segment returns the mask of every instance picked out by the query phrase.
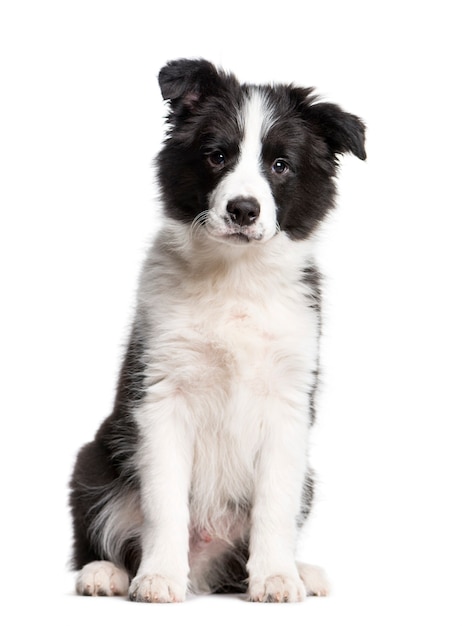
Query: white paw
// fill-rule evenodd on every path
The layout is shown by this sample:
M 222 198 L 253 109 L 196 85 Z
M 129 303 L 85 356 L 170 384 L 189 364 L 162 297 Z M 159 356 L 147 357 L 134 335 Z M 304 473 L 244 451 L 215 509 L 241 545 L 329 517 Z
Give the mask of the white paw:
M 170 578 L 155 574 L 153 575 L 140 575 L 135 577 L 130 585 L 129 594 L 129 599 L 133 601 L 142 602 L 162 603 L 181 602 L 185 600 L 186 592 L 186 586 Z
M 305 598 L 306 594 L 305 588 L 301 580 L 298 576 L 275 575 L 262 579 L 258 579 L 251 581 L 249 588 L 249 599 L 253 602 L 300 602 Z
M 126 595 L 128 591 L 129 581 L 127 573 L 110 562 L 106 561 L 94 561 L 84 566 L 77 576 L 76 585 L 77 594 L 89 596 L 103 596 Z
M 298 572 L 305 586 L 307 595 L 322 596 L 327 596 L 330 591 L 329 584 L 323 569 L 317 566 L 301 563 L 297 563 Z

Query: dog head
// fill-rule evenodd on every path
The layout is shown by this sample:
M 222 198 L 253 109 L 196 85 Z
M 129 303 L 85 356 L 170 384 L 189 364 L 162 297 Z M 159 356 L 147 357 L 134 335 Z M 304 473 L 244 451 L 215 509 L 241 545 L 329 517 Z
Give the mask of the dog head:
M 234 76 L 224 72 L 205 60 L 180 59 L 167 64 L 158 75 L 163 98 L 169 101 L 168 131 L 164 146 L 158 157 L 158 175 L 164 198 L 164 208 L 168 216 L 202 229 L 213 239 L 236 245 L 262 244 L 282 231 L 293 239 L 307 238 L 322 220 L 334 202 L 338 155 L 349 152 L 365 160 L 365 126 L 358 117 L 345 112 L 336 105 L 316 101 L 312 88 L 303 88 L 290 85 L 261 85 L 240 84 Z

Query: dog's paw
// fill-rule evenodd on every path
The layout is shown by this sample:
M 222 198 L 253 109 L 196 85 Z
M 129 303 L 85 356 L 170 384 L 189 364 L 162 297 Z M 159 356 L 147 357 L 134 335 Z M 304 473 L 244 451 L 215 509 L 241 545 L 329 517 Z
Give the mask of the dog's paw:
M 129 594 L 129 599 L 138 602 L 166 603 L 181 602 L 185 600 L 186 592 L 186 586 L 179 583 L 173 579 L 160 575 L 140 575 L 135 577 L 130 585 Z
M 110 562 L 106 561 L 94 561 L 84 566 L 77 576 L 76 585 L 76 590 L 79 595 L 92 596 L 104 596 L 127 595 L 129 584 L 129 579 L 127 573 Z
M 326 596 L 329 594 L 330 590 L 329 584 L 323 569 L 317 566 L 301 563 L 297 563 L 299 575 L 305 586 L 307 596 Z
M 301 579 L 297 576 L 278 575 L 274 575 L 263 579 L 252 580 L 249 587 L 249 599 L 253 602 L 302 602 L 306 595 L 305 587 Z

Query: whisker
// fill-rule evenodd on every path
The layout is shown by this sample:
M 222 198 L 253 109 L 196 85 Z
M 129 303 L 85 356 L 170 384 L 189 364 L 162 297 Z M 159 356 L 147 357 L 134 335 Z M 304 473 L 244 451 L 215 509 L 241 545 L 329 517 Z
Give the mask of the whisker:
M 190 237 L 193 238 L 200 229 L 202 227 L 206 225 L 207 221 L 208 211 L 205 210 L 200 213 L 196 216 L 191 224 L 190 229 Z

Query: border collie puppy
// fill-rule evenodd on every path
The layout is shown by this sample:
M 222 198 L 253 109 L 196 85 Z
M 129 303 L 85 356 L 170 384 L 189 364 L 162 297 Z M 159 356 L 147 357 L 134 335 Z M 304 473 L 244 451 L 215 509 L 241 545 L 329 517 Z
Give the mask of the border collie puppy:
M 157 160 L 157 173 L 163 199 L 164 222 L 149 252 L 140 278 L 136 313 L 121 372 L 113 412 L 78 455 L 71 483 L 71 504 L 74 526 L 73 565 L 78 571 L 77 592 L 84 595 L 128 595 L 131 600 L 143 602 L 172 602 L 184 600 L 187 592 L 246 592 L 251 601 L 301 601 L 306 595 L 325 595 L 328 587 L 321 569 L 295 561 L 297 535 L 309 512 L 313 494 L 313 478 L 308 459 L 310 427 L 314 419 L 314 395 L 317 383 L 320 322 L 320 279 L 313 255 L 313 237 L 321 221 L 334 204 L 337 155 L 349 152 L 365 160 L 364 126 L 360 119 L 331 104 L 316 101 L 311 88 L 243 84 L 205 60 L 180 60 L 168 63 L 158 75 L 163 98 L 169 102 L 168 134 Z

